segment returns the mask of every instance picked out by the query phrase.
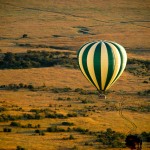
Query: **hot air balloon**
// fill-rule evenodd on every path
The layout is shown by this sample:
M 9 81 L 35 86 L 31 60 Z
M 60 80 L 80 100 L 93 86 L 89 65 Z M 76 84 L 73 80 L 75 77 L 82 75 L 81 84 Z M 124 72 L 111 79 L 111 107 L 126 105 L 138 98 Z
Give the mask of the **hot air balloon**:
M 79 50 L 77 55 L 78 57 L 78 62 L 80 69 L 83 74 L 96 88 L 99 92 L 99 93 L 103 93 L 110 88 L 121 75 L 123 72 L 125 68 L 127 60 L 127 55 L 125 50 L 122 46 L 115 42 L 109 41 L 97 41 L 95 42 L 90 42 L 83 45 Z

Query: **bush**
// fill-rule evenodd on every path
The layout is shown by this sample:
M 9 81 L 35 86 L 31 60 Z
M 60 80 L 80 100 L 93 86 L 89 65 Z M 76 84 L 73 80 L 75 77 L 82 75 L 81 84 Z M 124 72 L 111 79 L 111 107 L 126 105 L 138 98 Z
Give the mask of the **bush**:
M 71 88 L 67 87 L 65 88 L 54 88 L 50 90 L 53 90 L 51 91 L 55 93 L 59 93 L 70 92 L 71 90 Z
M 113 131 L 111 128 L 108 128 L 107 130 L 103 132 L 103 131 L 100 132 L 98 136 L 98 141 L 102 143 L 103 145 L 107 145 L 108 147 L 117 148 L 121 148 L 125 147 L 124 143 L 125 137 L 125 135 L 121 133 Z
M 0 58 L 0 69 L 6 69 L 4 68 L 11 69 L 17 69 L 41 67 L 48 67 L 56 65 L 59 65 L 74 68 L 78 68 L 77 59 L 78 58 L 75 58 L 69 57 L 68 52 L 54 52 L 38 51 L 34 51 L 28 50 L 27 53 L 10 53 L 12 52 L 3 53 Z M 62 49 L 62 47 L 56 47 L 41 45 L 37 45 L 37 46 L 29 44 L 17 44 L 18 46 L 25 47 L 32 47 L 53 48 L 57 48 Z M 24 37 L 26 36 L 28 35 L 24 35 Z
M 150 68 L 150 61 L 148 60 L 144 60 L 132 59 L 128 59 L 126 70 L 133 74 L 137 76 L 142 75 L 148 75 L 148 72 Z
M 23 34 L 22 37 L 23 38 L 27 38 L 29 36 L 27 34 Z
M 0 112 L 8 110 L 6 108 L 1 106 L 0 108 Z
M 150 90 L 144 90 L 146 91 L 142 91 L 138 92 L 138 95 L 143 96 L 149 96 L 150 94 Z
M 38 130 L 35 130 L 35 133 L 40 133 L 40 130 L 36 129 Z
M 58 97 L 58 100 L 65 100 L 61 97 Z
M 85 99 L 80 102 L 84 103 L 82 104 L 93 103 L 92 101 Z
M 146 133 L 148 132 L 142 132 L 141 135 L 143 141 L 146 142 L 150 142 L 150 132 Z
M 79 127 L 77 128 L 72 129 L 77 132 L 79 132 L 83 134 L 88 133 L 90 131 L 88 129 L 84 129 Z
M 0 116 L 0 120 L 1 122 L 6 121 L 12 121 L 16 120 L 21 119 L 22 116 L 16 116 L 4 114 L 1 114 Z
M 62 122 L 62 125 L 69 126 L 73 126 L 74 124 L 75 123 L 66 122 Z
M 71 140 L 75 139 L 73 135 L 71 134 L 69 137 L 70 141 Z
M 35 130 L 35 133 L 39 133 L 37 134 L 44 136 L 45 135 L 44 131 L 40 130 L 36 129 L 38 130 Z
M 71 134 L 69 137 L 65 138 L 62 139 L 64 140 L 74 140 L 75 139 L 73 135 Z
M 77 88 L 73 91 L 78 92 L 82 92 L 84 90 L 81 88 Z
M 33 90 L 34 88 L 34 86 L 32 85 L 28 85 L 28 89 Z
M 18 122 L 12 122 L 11 121 L 10 126 L 19 127 L 22 125 Z
M 71 113 L 73 114 L 67 114 L 67 117 L 77 117 L 77 114 L 75 113 Z
M 145 105 L 141 106 L 143 105 L 136 107 L 138 106 L 128 106 L 124 108 L 131 111 L 140 112 L 150 112 L 150 106 L 148 105 L 143 106 Z
M 85 144 L 83 145 L 88 146 L 93 146 L 93 143 L 91 142 L 85 142 Z
M 24 120 L 29 119 L 38 119 L 38 120 L 42 117 L 38 114 L 23 114 L 23 119 L 26 119 Z
M 30 112 L 40 113 L 41 111 L 38 109 L 31 109 Z
M 59 118 L 61 119 L 68 118 L 62 114 L 49 114 L 49 113 L 44 116 L 47 118 Z
M 26 150 L 26 149 L 20 146 L 17 146 L 16 150 Z
M 3 132 L 12 132 L 12 129 L 10 128 L 3 128 Z
M 2 85 L 0 87 L 1 89 L 10 90 L 14 90 L 25 89 L 34 90 L 38 88 L 36 87 L 36 88 L 32 85 L 31 84 L 27 85 L 22 84 L 24 83 L 18 83 L 20 84 L 16 84 Z M 41 87 L 37 87 L 39 88 L 41 88 Z
M 47 132 L 65 132 L 65 129 L 61 128 L 59 128 L 56 126 L 51 126 L 53 127 L 48 127 L 47 130 Z
M 29 123 L 27 126 L 28 128 L 32 128 L 32 124 Z

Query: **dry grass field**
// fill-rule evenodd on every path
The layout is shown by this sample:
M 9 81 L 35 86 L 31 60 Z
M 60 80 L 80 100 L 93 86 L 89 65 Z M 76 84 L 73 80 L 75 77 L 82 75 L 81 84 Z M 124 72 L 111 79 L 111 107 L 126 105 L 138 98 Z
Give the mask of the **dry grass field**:
M 101 150 L 105 149 L 110 150 L 126 150 L 129 148 L 114 148 L 102 144 L 98 139 L 98 134 L 102 131 L 106 131 L 109 127 L 114 131 L 127 135 L 133 129 L 132 134 L 140 134 L 144 132 L 150 133 L 150 109 L 149 105 L 150 99 L 150 77 L 149 66 L 144 70 L 138 63 L 133 69 L 139 68 L 139 71 L 146 71 L 142 74 L 132 73 L 126 69 L 123 74 L 107 93 L 107 99 L 100 99 L 95 89 L 83 76 L 79 69 L 69 68 L 59 65 L 51 67 L 39 68 L 13 69 L 0 69 L 0 85 L 11 86 L 13 83 L 21 87 L 20 89 L 0 88 L 0 150 L 19 150 L 21 149 L 32 150 Z M 110 40 L 118 42 L 125 47 L 129 59 L 135 59 L 143 61 L 150 61 L 150 51 L 149 40 L 150 32 L 149 27 L 150 0 L 111 0 L 107 1 L 101 0 L 63 0 L 65 1 L 57 0 L 19 0 L 0 0 L 0 60 L 4 53 L 10 52 L 13 53 L 25 53 L 28 51 L 69 52 L 76 58 L 76 51 L 86 42 L 98 40 Z M 143 142 L 143 150 L 149 150 L 150 146 L 149 142 Z M 60 131 L 48 132 L 48 128 L 57 126 L 57 130 L 64 130 Z M 32 85 L 32 88 L 22 88 L 21 85 Z M 11 129 L 11 132 L 5 132 L 4 129 Z M 12 122 L 19 123 L 16 125 L 11 125 Z M 67 125 L 62 124 L 65 122 Z

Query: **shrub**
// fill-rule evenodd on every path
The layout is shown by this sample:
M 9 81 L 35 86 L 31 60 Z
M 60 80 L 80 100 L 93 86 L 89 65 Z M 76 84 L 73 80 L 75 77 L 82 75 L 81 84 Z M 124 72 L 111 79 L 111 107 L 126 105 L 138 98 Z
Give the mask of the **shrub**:
M 98 141 L 105 145 L 109 146 L 107 147 L 120 148 L 125 147 L 124 143 L 123 143 L 125 139 L 125 135 L 121 133 L 113 131 L 111 128 L 109 128 L 105 131 L 101 131 L 98 136 Z
M 28 85 L 28 89 L 33 90 L 34 88 L 34 86 L 32 85 Z
M 70 141 L 71 140 L 75 139 L 73 135 L 71 134 L 69 137 Z
M 32 124 L 29 123 L 27 126 L 28 128 L 32 128 Z
M 70 101 L 72 99 L 69 97 L 67 97 L 67 100 Z
M 93 143 L 91 142 L 85 142 L 85 144 L 83 145 L 88 146 L 93 146 Z
M 3 128 L 3 132 L 12 132 L 12 129 L 10 128 Z
M 22 118 L 26 120 L 27 119 L 38 119 L 43 118 L 38 114 L 23 114 L 23 117 Z
M 8 110 L 6 108 L 1 106 L 0 108 L 0 112 Z
M 49 114 L 49 113 L 44 116 L 47 118 L 59 118 L 61 119 L 68 118 L 62 114 Z
M 74 131 L 79 132 L 83 134 L 87 133 L 88 132 L 90 131 L 88 129 L 84 129 L 79 127 L 78 128 L 74 128 Z
M 67 122 L 62 122 L 62 125 L 69 126 L 73 126 L 74 124 L 75 123 Z
M 11 121 L 10 126 L 19 127 L 22 125 L 18 122 L 12 122 Z
M 35 126 L 35 128 L 40 128 L 41 127 L 39 123 L 38 125 Z
M 67 114 L 67 117 L 77 117 L 77 114 L 75 113 L 71 113 L 73 114 Z
M 27 38 L 29 36 L 27 34 L 23 34 L 22 37 L 23 38 Z
M 143 141 L 146 142 L 150 142 L 150 132 L 146 133 L 148 132 L 142 132 L 141 135 Z
M 2 69 L 6 68 L 11 69 L 9 68 L 15 69 L 19 69 L 17 68 L 24 69 L 22 68 L 40 67 L 48 67 L 56 65 L 60 65 L 73 68 L 78 68 L 77 59 L 78 58 L 75 58 L 69 57 L 68 52 L 54 52 L 38 51 L 34 51 L 28 50 L 27 53 L 10 53 L 12 52 L 3 53 L 2 57 L 1 55 L 1 59 L 0 68 Z M 20 43 L 22 44 L 17 44 L 18 46 L 25 47 L 32 47 L 53 48 L 62 49 L 62 47 L 58 47 L 54 46 L 38 45 L 37 46 L 29 44 L 24 44 Z M 25 33 L 23 36 L 24 38 L 28 36 Z M 63 48 L 67 48 L 65 47 L 63 47 Z
M 56 126 L 51 126 L 53 127 L 48 127 L 47 130 L 47 132 L 65 132 L 65 129 L 61 128 L 59 128 Z
M 17 146 L 16 149 L 17 150 L 27 150 L 21 146 Z
M 138 95 L 142 96 L 146 96 L 150 95 L 150 90 L 144 90 L 146 91 L 142 91 L 138 92 Z
M 65 138 L 62 139 L 64 140 L 71 140 L 75 139 L 73 135 L 71 134 L 69 137 Z
M 24 84 L 23 83 L 19 83 L 19 87 L 22 88 L 24 87 Z
M 53 90 L 51 91 L 55 93 L 59 93 L 70 92 L 71 90 L 71 88 L 67 87 L 65 88 L 54 88 L 50 90 Z
M 40 131 L 41 130 L 37 129 L 36 128 L 35 133 L 40 133 Z
M 77 88 L 73 91 L 78 92 L 82 92 L 84 90 L 81 88 Z
M 80 149 L 76 146 L 74 146 L 73 145 L 72 150 L 78 150 Z
M 46 132 L 42 131 L 38 134 L 44 136 L 46 134 L 44 133 Z
M 45 135 L 44 131 L 37 129 L 36 128 L 35 133 L 39 133 L 37 134 L 44 136 Z
M 80 102 L 84 103 L 82 104 L 93 103 L 92 101 L 85 99 Z
M 58 97 L 58 100 L 63 100 L 63 98 L 62 97 Z
M 30 112 L 40 113 L 41 111 L 38 109 L 31 109 Z
M 1 123 L 3 121 L 12 121 L 16 120 L 21 119 L 21 116 L 16 116 L 4 114 L 0 114 L 0 119 Z

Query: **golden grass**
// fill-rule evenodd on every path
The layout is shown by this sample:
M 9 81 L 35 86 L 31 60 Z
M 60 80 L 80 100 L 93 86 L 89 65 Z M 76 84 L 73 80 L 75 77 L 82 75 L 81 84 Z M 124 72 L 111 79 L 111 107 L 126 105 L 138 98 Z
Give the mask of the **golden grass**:
M 128 0 L 124 1 L 123 0 L 115 2 L 112 0 L 108 2 L 94 0 L 94 2 L 87 0 L 83 2 L 79 1 L 74 2 L 73 0 L 69 1 L 61 2 L 58 0 L 54 2 L 50 1 L 46 1 L 42 2 L 33 0 L 31 1 L 20 1 L 18 4 L 18 0 L 13 1 L 7 0 L 5 2 L 1 2 L 1 18 L 0 27 L 1 37 L 4 38 L 0 42 L 2 52 L 8 52 L 6 51 L 17 52 L 22 52 L 27 50 L 29 48 L 24 48 L 16 46 L 16 43 L 27 43 L 39 45 L 39 44 L 50 45 L 68 46 L 73 47 L 74 50 L 78 50 L 81 45 L 88 41 L 99 40 L 110 40 L 115 41 L 130 49 L 139 48 L 142 50 L 149 47 L 149 42 L 147 41 L 149 37 L 148 22 L 148 14 L 149 9 L 146 6 L 148 2 L 145 2 L 142 4 L 137 1 L 132 2 Z M 88 34 L 83 35 L 78 32 L 78 26 L 85 26 L 90 30 Z M 20 38 L 24 34 L 28 34 L 29 38 L 24 39 Z M 52 35 L 59 35 L 63 37 L 55 38 L 54 39 Z M 78 4 L 80 3 L 80 9 Z
M 49 46 L 69 46 L 71 50 L 77 51 L 84 43 L 95 40 L 111 40 L 121 44 L 127 49 L 128 58 L 134 58 L 138 59 L 149 60 L 149 26 L 148 17 L 149 13 L 148 0 L 141 3 L 137 0 L 122 0 L 118 1 L 110 0 L 109 1 L 95 0 L 91 1 L 87 0 L 81 1 L 67 0 L 63 1 L 57 0 L 53 1 L 19 0 L 19 4 L 17 0 L 1 0 L 0 9 L 0 14 L 1 18 L 0 25 L 0 52 L 25 52 L 28 50 L 37 50 L 55 51 L 55 49 L 47 48 L 21 47 L 16 44 L 44 45 Z M 119 110 L 119 103 L 123 101 L 123 106 L 137 106 L 149 104 L 149 96 L 138 96 L 137 92 L 149 89 L 150 84 L 144 84 L 143 81 L 149 81 L 149 76 L 135 76 L 125 71 L 119 79 L 111 88 L 106 100 L 100 100 L 97 95 L 83 95 L 73 92 L 56 94 L 50 91 L 32 91 L 24 90 L 12 91 L 0 90 L 0 106 L 6 107 L 8 110 L 2 113 L 14 115 L 20 115 L 24 113 L 28 113 L 32 109 L 49 109 L 58 113 L 66 114 L 87 109 L 88 107 L 97 106 L 97 109 L 86 112 L 86 117 L 81 116 L 65 119 L 51 119 L 45 118 L 41 120 L 18 120 L 23 125 L 30 123 L 34 125 L 40 124 L 42 131 L 52 125 L 59 125 L 64 121 L 73 122 L 75 127 L 79 127 L 93 131 L 105 130 L 108 128 L 127 134 L 133 126 L 129 122 L 121 118 L 118 111 L 111 111 L 101 110 L 100 108 L 106 105 L 110 106 L 115 105 Z M 75 132 L 67 133 L 48 133 L 44 136 L 35 135 L 33 128 L 13 128 L 13 133 L 7 133 L 1 132 L 4 127 L 9 127 L 11 121 L 0 123 L 0 149 L 15 150 L 17 145 L 27 148 L 29 150 L 66 150 L 77 146 L 79 150 L 90 150 L 103 149 L 99 142 L 94 142 L 94 146 L 85 146 L 84 142 L 93 142 L 97 138 L 89 135 L 83 135 Z M 85 90 L 96 90 L 83 76 L 79 70 L 58 67 L 44 68 L 20 69 L 0 70 L 0 85 L 17 84 L 21 83 L 26 84 L 31 84 L 35 87 L 45 85 L 50 88 L 61 87 L 61 88 L 68 87 L 72 89 L 81 88 Z M 124 110 L 122 114 L 136 124 L 137 128 L 135 133 L 140 133 L 144 131 L 150 132 L 150 117 L 149 113 L 143 113 Z M 89 28 L 89 34 L 82 34 L 78 32 L 80 26 Z M 93 103 L 83 104 L 80 100 L 87 99 L 93 101 Z M 76 140 L 63 140 L 63 138 L 69 137 L 72 133 Z M 18 111 L 12 109 L 20 107 L 24 110 Z M 144 144 L 144 150 L 148 150 L 149 145 Z M 29 38 L 21 38 L 23 34 L 27 34 Z M 126 95 L 120 95 L 121 91 L 127 93 Z M 65 99 L 58 101 L 59 96 Z M 52 35 L 59 35 L 58 39 Z M 72 99 L 67 101 L 67 97 Z
M 82 74 L 80 70 L 69 69 L 61 67 L 51 67 L 47 68 L 41 68 L 23 69 L 11 70 L 13 69 L 7 70 L 0 70 L 1 78 L 3 80 L 0 80 L 0 85 L 6 85 L 15 83 L 17 84 L 21 83 L 26 84 L 32 84 L 35 86 L 40 86 L 45 85 L 49 87 L 70 87 L 74 89 L 77 88 L 85 88 L 87 87 L 89 89 L 95 90 L 95 89 L 85 78 Z M 119 91 L 121 89 L 129 92 L 133 92 L 137 91 L 144 90 L 148 89 L 148 85 L 150 84 L 144 84 L 143 81 L 148 79 L 148 77 L 138 77 L 126 72 L 124 72 L 120 78 L 118 80 L 112 87 L 113 88 L 110 89 Z M 120 86 L 117 86 L 121 84 L 121 88 Z

